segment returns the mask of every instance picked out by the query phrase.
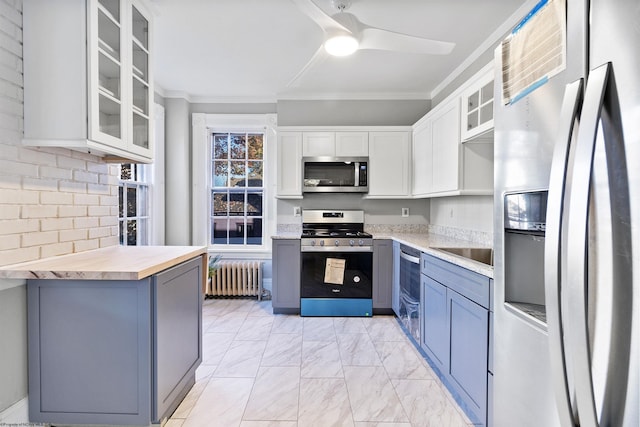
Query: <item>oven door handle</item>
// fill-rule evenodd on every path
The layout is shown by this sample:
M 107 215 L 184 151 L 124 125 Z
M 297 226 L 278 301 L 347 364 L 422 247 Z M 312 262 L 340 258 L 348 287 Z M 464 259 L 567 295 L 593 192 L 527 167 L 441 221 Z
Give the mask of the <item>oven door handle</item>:
M 322 247 L 308 246 L 301 246 L 301 252 L 313 252 L 317 253 L 334 252 L 353 252 L 368 253 L 373 252 L 373 247 L 368 246 L 364 247 L 339 246 L 335 247 L 329 246 Z
M 420 258 L 418 257 L 413 256 L 401 251 L 400 253 L 400 257 L 414 264 L 420 264 Z

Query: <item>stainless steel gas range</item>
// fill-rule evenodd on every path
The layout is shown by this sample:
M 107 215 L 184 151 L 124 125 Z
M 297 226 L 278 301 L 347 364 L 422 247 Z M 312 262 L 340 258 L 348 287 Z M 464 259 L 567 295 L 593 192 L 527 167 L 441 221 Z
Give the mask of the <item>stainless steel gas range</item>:
M 372 236 L 364 231 L 364 211 L 357 210 L 328 211 L 324 210 L 304 210 L 302 214 L 303 228 L 301 239 L 301 316 L 372 316 L 372 301 L 373 241 Z

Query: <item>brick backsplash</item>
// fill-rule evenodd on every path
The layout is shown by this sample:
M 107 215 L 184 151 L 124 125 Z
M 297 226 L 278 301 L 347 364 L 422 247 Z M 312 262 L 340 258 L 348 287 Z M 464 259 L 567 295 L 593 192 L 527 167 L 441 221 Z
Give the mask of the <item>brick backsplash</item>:
M 22 2 L 18 0 L 1 0 L 3 20 L 0 30 L 3 42 L 0 46 L 0 165 L 0 265 L 5 265 L 89 250 L 118 244 L 118 230 L 117 223 L 118 201 L 117 165 L 104 163 L 101 158 L 90 154 L 57 148 L 31 148 L 22 146 L 21 141 L 24 133 L 22 59 Z

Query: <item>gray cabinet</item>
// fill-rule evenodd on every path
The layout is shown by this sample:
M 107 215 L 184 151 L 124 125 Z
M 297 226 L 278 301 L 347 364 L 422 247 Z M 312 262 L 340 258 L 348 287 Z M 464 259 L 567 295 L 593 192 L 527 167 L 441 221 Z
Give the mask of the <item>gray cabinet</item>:
M 195 370 L 201 361 L 201 299 L 202 259 L 198 257 L 152 276 L 139 280 L 28 280 L 29 408 L 30 422 L 65 424 L 85 424 L 146 425 L 159 422 L 171 414 L 195 382 Z
M 391 314 L 392 308 L 393 262 L 393 244 L 391 240 L 373 240 L 373 304 L 374 314 Z
M 400 316 L 400 250 L 400 243 L 396 241 L 393 241 L 393 265 L 392 288 L 392 309 L 396 316 Z
M 449 328 L 447 304 L 447 288 L 443 285 L 423 274 L 421 277 L 423 303 L 422 301 L 423 313 L 423 335 L 422 339 L 423 347 L 433 362 L 439 366 L 442 372 L 448 371 L 449 353 Z
M 445 384 L 457 398 L 471 419 L 483 426 L 487 425 L 488 392 L 490 377 L 489 351 L 490 345 L 490 324 L 489 309 L 491 281 L 487 277 L 426 254 L 422 254 L 422 274 L 421 278 L 422 292 L 423 325 L 422 347 L 435 369 L 439 371 Z
M 301 266 L 300 243 L 300 239 L 274 239 L 272 242 L 272 305 L 274 313 L 285 313 L 296 314 L 300 312 L 300 270 Z

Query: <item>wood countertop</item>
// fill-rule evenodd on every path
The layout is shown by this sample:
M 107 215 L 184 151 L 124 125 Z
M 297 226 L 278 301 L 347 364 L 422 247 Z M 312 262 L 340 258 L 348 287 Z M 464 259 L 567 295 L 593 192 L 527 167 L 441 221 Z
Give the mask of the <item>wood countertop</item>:
M 11 279 L 57 279 L 80 280 L 140 280 L 198 256 L 206 255 L 206 248 L 199 246 L 113 246 L 104 248 L 28 262 L 0 267 L 0 278 Z M 204 256 L 203 266 L 208 262 Z

